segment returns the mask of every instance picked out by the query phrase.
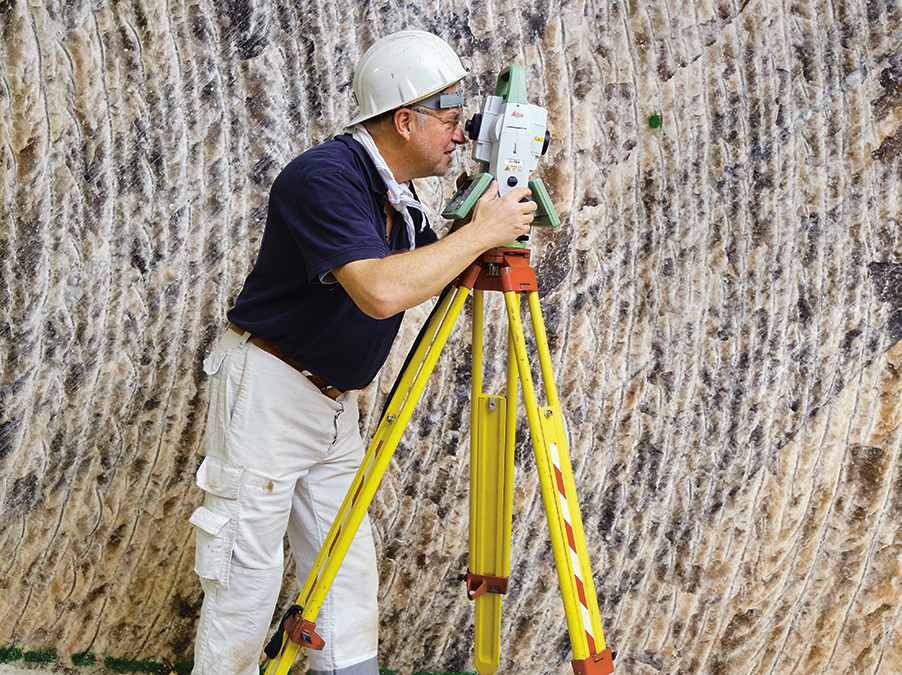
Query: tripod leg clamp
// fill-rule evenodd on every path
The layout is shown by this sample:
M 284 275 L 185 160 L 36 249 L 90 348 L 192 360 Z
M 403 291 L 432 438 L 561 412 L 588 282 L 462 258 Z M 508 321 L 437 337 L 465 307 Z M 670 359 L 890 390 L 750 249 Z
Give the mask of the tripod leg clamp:
M 284 635 L 287 633 L 289 639 L 296 644 L 315 650 L 322 650 L 326 643 L 315 631 L 315 623 L 302 618 L 301 614 L 304 609 L 296 603 L 287 611 L 280 624 L 279 628 L 265 647 L 264 651 L 268 658 L 275 659 L 281 650 Z
M 464 578 L 467 588 L 467 595 L 469 600 L 474 600 L 485 593 L 507 594 L 509 577 L 498 577 L 474 574 L 468 572 Z
M 606 649 L 600 654 L 593 655 L 588 658 L 580 660 L 572 660 L 571 664 L 575 675 L 609 675 L 614 672 L 613 655 L 610 649 Z

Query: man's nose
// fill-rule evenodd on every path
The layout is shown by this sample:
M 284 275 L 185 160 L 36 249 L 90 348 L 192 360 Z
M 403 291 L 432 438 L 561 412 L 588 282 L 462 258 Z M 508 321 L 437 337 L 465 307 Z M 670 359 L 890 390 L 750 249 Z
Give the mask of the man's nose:
M 455 129 L 452 139 L 456 144 L 462 144 L 466 142 L 466 137 L 464 133 L 462 125 L 458 124 Z

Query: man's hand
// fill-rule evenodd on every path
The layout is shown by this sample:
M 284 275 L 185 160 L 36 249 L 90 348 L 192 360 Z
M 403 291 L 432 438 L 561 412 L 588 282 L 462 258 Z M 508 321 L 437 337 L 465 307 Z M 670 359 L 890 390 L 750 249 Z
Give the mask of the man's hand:
M 470 221 L 465 227 L 461 228 L 461 232 L 474 237 L 486 244 L 484 250 L 501 246 L 514 242 L 520 237 L 528 234 L 537 206 L 536 202 L 526 199 L 531 193 L 528 188 L 519 188 L 509 192 L 501 198 L 497 198 L 499 190 L 497 181 L 492 181 L 490 186 L 474 207 Z

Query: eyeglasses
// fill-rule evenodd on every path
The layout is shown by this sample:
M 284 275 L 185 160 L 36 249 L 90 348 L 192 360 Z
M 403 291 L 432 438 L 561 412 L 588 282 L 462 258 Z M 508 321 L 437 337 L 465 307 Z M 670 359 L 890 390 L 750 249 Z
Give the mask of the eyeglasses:
M 438 114 L 427 108 L 419 106 L 412 106 L 410 109 L 417 113 L 433 117 L 441 121 L 449 130 L 454 131 L 461 124 L 461 112 L 456 113 L 453 118 L 448 119 Z

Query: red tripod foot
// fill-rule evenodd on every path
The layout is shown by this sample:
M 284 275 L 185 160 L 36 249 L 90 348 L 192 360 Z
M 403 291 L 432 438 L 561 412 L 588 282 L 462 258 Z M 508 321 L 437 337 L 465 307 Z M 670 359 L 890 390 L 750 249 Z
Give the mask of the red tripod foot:
M 605 649 L 602 653 L 591 656 L 587 659 L 570 661 L 575 675 L 609 675 L 614 672 L 613 657 L 611 649 Z

